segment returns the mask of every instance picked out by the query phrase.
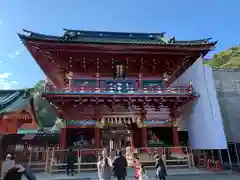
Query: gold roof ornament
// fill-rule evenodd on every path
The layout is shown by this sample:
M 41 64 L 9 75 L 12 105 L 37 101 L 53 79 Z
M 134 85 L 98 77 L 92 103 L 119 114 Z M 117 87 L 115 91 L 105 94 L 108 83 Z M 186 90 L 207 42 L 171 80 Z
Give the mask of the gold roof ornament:
M 96 123 L 96 127 L 102 129 L 104 126 L 105 125 L 101 122 L 97 121 Z
M 178 122 L 175 120 L 173 123 L 173 127 L 178 127 Z

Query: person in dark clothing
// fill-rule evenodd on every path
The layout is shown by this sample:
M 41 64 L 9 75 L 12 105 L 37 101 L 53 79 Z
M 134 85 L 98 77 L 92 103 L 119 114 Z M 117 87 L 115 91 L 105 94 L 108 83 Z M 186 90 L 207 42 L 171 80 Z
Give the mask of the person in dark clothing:
M 67 156 L 67 165 L 66 170 L 67 168 L 67 174 L 68 176 L 71 170 L 71 174 L 73 177 L 74 173 L 74 163 L 75 159 L 73 154 L 72 149 L 69 149 Z
M 28 178 L 26 179 L 33 180 L 31 179 L 30 179 L 26 176 L 27 172 L 25 168 L 23 166 L 19 165 L 15 165 L 15 166 L 9 169 L 6 174 L 3 180 L 20 180 L 22 179 L 22 175 L 24 175 Z
M 125 178 L 127 174 L 126 169 L 127 165 L 127 161 L 125 157 L 122 155 L 122 151 L 120 151 L 118 155 L 114 160 L 113 164 L 113 168 L 114 174 L 117 178 L 117 180 L 125 180 Z
M 14 167 L 10 169 L 9 169 L 4 178 L 4 180 L 21 180 L 22 178 L 22 174 L 24 173 L 18 172 L 18 168 Z
M 156 160 L 156 165 L 155 165 L 157 169 L 157 175 L 159 179 L 160 180 L 165 180 L 166 175 L 167 177 L 167 172 L 165 164 L 161 156 L 159 155 L 157 155 Z

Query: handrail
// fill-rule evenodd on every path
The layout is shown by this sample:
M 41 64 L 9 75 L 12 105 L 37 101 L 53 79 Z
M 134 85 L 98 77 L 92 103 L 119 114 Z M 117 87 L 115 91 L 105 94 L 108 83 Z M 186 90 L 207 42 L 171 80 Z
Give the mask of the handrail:
M 167 166 L 170 167 L 177 166 L 188 167 L 190 168 L 194 166 L 192 152 L 188 150 L 188 147 L 184 146 L 181 146 L 177 147 L 147 147 L 135 148 L 136 152 L 138 152 L 140 158 L 140 162 L 143 163 L 147 163 L 149 167 L 153 166 L 155 163 L 155 159 L 154 157 L 156 153 L 159 153 L 163 155 L 163 159 Z M 54 149 L 56 148 L 51 149 L 47 148 L 46 151 L 46 155 L 45 168 L 42 170 L 49 173 L 65 171 L 66 170 L 61 167 L 66 165 L 65 158 L 66 154 L 64 154 L 68 152 L 68 149 Z M 88 151 L 92 153 L 92 155 L 98 157 L 100 152 L 103 150 L 101 149 L 74 149 L 74 152 L 77 152 L 76 157 L 77 155 L 77 161 L 78 162 L 74 163 L 77 171 L 79 172 L 94 165 L 94 169 L 96 169 L 95 165 L 97 164 L 97 160 L 88 161 L 84 161 L 84 151 Z M 171 164 L 174 162 L 178 163 L 175 165 Z M 178 162 L 182 162 L 179 166 Z M 30 162 L 29 163 L 30 165 L 34 165 Z M 175 150 L 175 149 L 179 150 L 179 152 Z M 176 154 L 173 157 L 172 154 Z M 169 155 L 170 152 L 170 157 Z
M 177 87 L 159 88 L 125 88 L 121 89 L 115 88 L 100 88 L 82 87 L 72 87 L 68 88 L 68 87 L 63 90 L 63 92 L 80 92 L 85 93 L 89 92 L 94 93 L 193 93 L 193 89 L 189 86 L 175 86 Z M 49 90 L 45 92 L 55 92 L 60 90 L 54 89 L 47 89 L 45 90 Z

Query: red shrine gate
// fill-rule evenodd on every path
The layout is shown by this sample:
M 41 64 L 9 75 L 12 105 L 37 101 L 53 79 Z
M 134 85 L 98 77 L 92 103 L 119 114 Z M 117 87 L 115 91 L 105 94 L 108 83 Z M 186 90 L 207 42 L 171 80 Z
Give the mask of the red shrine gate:
M 25 35 L 19 35 L 24 44 L 51 81 L 51 87 L 47 86 L 47 91 L 43 93 L 43 98 L 47 99 L 57 110 L 60 117 L 67 121 L 74 120 L 93 120 L 97 123 L 88 127 L 94 129 L 94 147 L 98 149 L 101 145 L 101 137 L 104 137 L 104 127 L 114 124 L 126 124 L 127 131 L 131 131 L 135 145 L 139 147 L 147 147 L 147 127 L 144 123 L 147 117 L 157 113 L 161 114 L 161 109 L 167 109 L 169 122 L 168 125 L 172 127 L 173 133 L 173 146 L 179 146 L 176 118 L 183 112 L 183 105 L 199 96 L 194 91 L 191 84 L 180 87 L 174 87 L 170 85 L 181 75 L 200 57 L 204 56 L 216 43 L 206 39 L 191 41 L 179 41 L 174 38 L 168 39 L 164 38 L 164 33 L 124 33 L 65 30 L 63 37 L 49 36 L 28 31 L 27 30 Z M 66 128 L 62 128 L 61 139 L 62 148 L 66 147 Z M 141 141 L 137 141 L 141 136 Z

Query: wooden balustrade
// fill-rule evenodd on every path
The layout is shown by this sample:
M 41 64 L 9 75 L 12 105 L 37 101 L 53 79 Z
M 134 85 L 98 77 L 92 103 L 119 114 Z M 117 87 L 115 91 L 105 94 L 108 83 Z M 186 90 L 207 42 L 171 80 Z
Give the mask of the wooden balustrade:
M 76 87 L 66 88 L 62 91 L 65 92 L 80 92 L 85 93 L 83 92 L 96 93 L 192 93 L 192 89 L 188 86 L 175 86 L 177 87 L 161 88 L 130 88 L 118 90 L 117 88 L 99 88 L 81 87 Z M 60 90 L 54 89 L 46 89 L 46 92 L 51 92 L 58 91 Z

